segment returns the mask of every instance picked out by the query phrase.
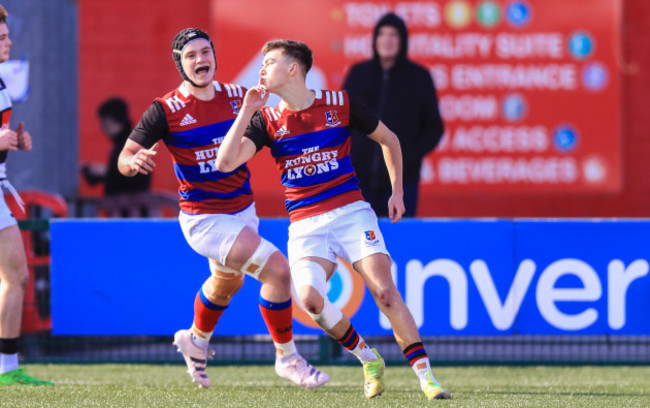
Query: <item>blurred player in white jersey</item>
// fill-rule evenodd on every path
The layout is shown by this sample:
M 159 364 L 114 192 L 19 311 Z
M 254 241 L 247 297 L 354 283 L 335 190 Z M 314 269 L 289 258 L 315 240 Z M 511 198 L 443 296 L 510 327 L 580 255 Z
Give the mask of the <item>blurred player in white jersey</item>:
M 153 102 L 129 137 L 118 159 L 119 170 L 123 175 L 150 174 L 154 169 L 158 143 L 161 139 L 170 151 L 179 183 L 180 209 L 179 221 L 187 241 L 194 250 L 209 259 L 211 274 L 195 296 L 193 326 L 188 330 L 179 330 L 175 335 L 174 343 L 183 355 L 192 379 L 205 389 L 211 385 L 206 372 L 207 360 L 212 354 L 208 347 L 210 339 L 219 319 L 233 296 L 242 287 L 245 273 L 261 282 L 259 307 L 276 347 L 276 373 L 305 388 L 319 387 L 328 381 L 328 376 L 310 365 L 298 353 L 293 339 L 290 273 L 287 260 L 275 246 L 258 235 L 258 221 L 249 180 L 251 176 L 244 162 L 229 172 L 218 172 L 214 163 L 221 141 L 238 113 L 245 90 L 237 85 L 221 83 L 213 80 L 217 66 L 213 46 L 208 35 L 200 29 L 188 28 L 177 34 L 172 43 L 172 55 L 183 81 L 179 87 Z
M 291 221 L 288 247 L 292 278 L 302 305 L 319 326 L 363 363 L 365 381 L 364 392 L 368 399 L 384 393 L 383 376 L 385 365 L 378 352 L 369 348 L 346 316 L 328 300 L 326 292 L 327 281 L 335 271 L 337 256 L 349 261 L 363 278 L 378 306 L 391 323 L 396 340 L 420 381 L 421 387 L 428 399 L 448 399 L 452 396 L 438 384 L 431 370 L 429 360 L 414 320 L 392 280 L 390 259 L 374 211 L 363 199 L 349 154 L 351 129 L 357 130 L 381 145 L 392 186 L 392 195 L 388 201 L 389 215 L 393 223 L 399 221 L 404 213 L 402 182 L 402 158 L 398 138 L 363 103 L 342 91 L 310 90 L 306 88 L 305 77 L 312 64 L 312 52 L 306 44 L 296 41 L 278 40 L 267 43 L 262 50 L 264 57 L 259 84 L 248 91 L 239 114 L 218 152 L 217 167 L 222 171 L 231 171 L 247 161 L 265 146 L 269 147 L 285 187 L 286 205 Z M 279 95 L 282 102 L 275 108 L 265 107 L 270 92 Z
M 12 194 L 22 207 L 22 201 L 7 179 L 5 162 L 8 151 L 24 150 L 29 151 L 32 147 L 31 135 L 23 129 L 23 122 L 14 131 L 8 126 L 12 108 L 9 93 L 3 81 L 0 78 L 0 114 L 1 118 L 0 141 L 0 386 L 17 384 L 32 385 L 51 385 L 51 382 L 38 380 L 28 375 L 18 365 L 18 348 L 23 308 L 23 300 L 29 277 L 25 252 L 21 235 L 16 221 L 4 201 L 4 190 Z M 11 42 L 7 25 L 7 11 L 0 5 L 0 63 L 6 62 L 9 58 Z

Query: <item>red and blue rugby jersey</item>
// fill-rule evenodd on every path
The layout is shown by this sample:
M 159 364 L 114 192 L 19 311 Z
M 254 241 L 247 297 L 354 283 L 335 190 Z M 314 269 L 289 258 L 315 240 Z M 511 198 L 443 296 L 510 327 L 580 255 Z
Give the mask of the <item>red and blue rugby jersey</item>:
M 0 119 L 1 129 L 5 130 L 10 128 L 9 122 L 12 111 L 12 105 L 10 95 L 8 90 L 4 82 L 0 78 Z M 7 151 L 0 151 L 0 178 L 5 178 L 5 163 L 7 155 Z
M 363 200 L 350 156 L 351 127 L 365 134 L 373 133 L 380 120 L 356 98 L 349 98 L 346 91 L 327 91 L 316 90 L 314 103 L 307 109 L 300 111 L 291 111 L 287 109 L 265 107 L 255 115 L 245 133 L 256 145 L 259 151 L 264 145 L 269 146 L 277 167 L 281 174 L 281 181 L 285 188 L 285 204 L 292 222 L 301 219 L 327 212 L 358 200 Z
M 220 172 L 216 168 L 216 158 L 218 149 L 239 111 L 246 89 L 238 85 L 220 83 L 215 81 L 216 96 L 210 102 L 196 99 L 183 85 L 161 98 L 156 98 L 129 137 L 145 147 L 152 147 L 160 138 L 164 141 L 172 157 L 175 174 L 179 181 L 180 207 L 183 212 L 191 214 L 213 214 L 236 213 L 248 207 L 254 200 L 250 184 L 250 174 L 246 164 L 229 173 Z

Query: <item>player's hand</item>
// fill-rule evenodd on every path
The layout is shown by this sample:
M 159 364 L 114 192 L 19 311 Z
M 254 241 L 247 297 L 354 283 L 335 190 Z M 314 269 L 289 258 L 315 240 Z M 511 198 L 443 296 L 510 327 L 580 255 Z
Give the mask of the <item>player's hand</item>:
M 0 151 L 14 151 L 18 150 L 18 139 L 16 134 L 17 133 L 10 129 L 5 129 L 0 131 Z
M 132 172 L 144 174 L 146 175 L 151 173 L 155 169 L 156 165 L 153 158 L 157 153 L 158 147 L 158 143 L 157 143 L 149 149 L 141 149 L 135 154 L 132 157 L 129 164 L 129 167 Z
M 244 98 L 243 104 L 245 108 L 250 109 L 254 111 L 260 110 L 267 102 L 269 98 L 270 94 L 266 89 L 265 85 L 258 84 L 248 90 Z
M 388 199 L 388 210 L 389 218 L 391 219 L 391 223 L 395 223 L 402 219 L 402 217 L 405 212 L 405 208 L 402 196 L 398 196 L 394 194 Z
M 31 151 L 32 147 L 32 139 L 31 135 L 28 131 L 24 131 L 24 122 L 20 122 L 18 126 L 15 131 L 17 138 L 17 145 L 18 149 L 25 151 Z

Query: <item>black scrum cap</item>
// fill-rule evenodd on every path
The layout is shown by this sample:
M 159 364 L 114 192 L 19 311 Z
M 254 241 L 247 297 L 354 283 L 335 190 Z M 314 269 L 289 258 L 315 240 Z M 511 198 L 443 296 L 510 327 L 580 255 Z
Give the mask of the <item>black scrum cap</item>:
M 175 62 L 178 71 L 183 79 L 189 82 L 193 85 L 196 86 L 189 78 L 183 70 L 181 61 L 182 51 L 185 46 L 191 41 L 202 38 L 207 40 L 211 46 L 214 55 L 214 47 L 207 33 L 197 28 L 186 28 L 178 33 L 175 37 L 172 43 L 172 56 Z

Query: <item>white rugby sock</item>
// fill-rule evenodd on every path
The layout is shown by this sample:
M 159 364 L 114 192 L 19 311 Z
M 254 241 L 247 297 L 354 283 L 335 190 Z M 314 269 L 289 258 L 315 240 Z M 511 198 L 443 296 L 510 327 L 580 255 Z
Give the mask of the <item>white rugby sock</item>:
M 438 382 L 433 374 L 430 366 L 430 362 L 428 357 L 422 357 L 414 362 L 412 366 L 413 370 L 420 380 L 421 384 L 425 384 L 429 381 L 428 373 L 434 383 L 438 384 Z
M 204 332 L 200 330 L 193 324 L 191 329 L 192 337 L 192 342 L 198 347 L 202 349 L 207 349 L 213 332 Z
M 284 343 L 279 343 L 273 342 L 276 349 L 276 359 L 279 358 L 284 362 L 288 357 L 292 356 L 297 353 L 297 349 L 294 340 Z
M 18 362 L 18 353 L 8 354 L 0 353 L 0 374 L 4 374 L 4 373 L 18 369 L 19 365 Z

